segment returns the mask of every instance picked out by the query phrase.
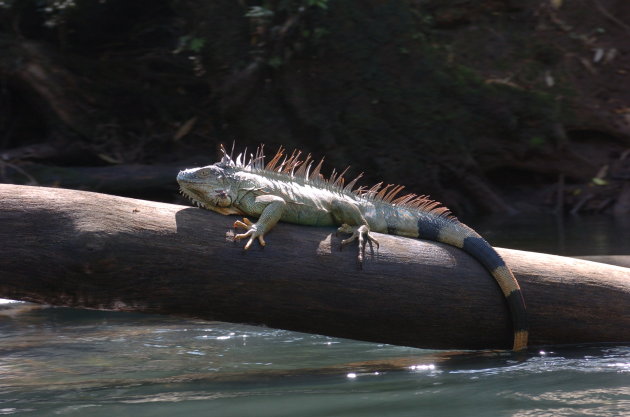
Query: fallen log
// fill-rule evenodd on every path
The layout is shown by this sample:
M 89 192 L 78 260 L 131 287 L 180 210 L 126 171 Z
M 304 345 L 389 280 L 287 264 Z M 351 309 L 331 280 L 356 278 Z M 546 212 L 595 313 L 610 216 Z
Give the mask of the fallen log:
M 363 271 L 356 269 L 356 248 L 341 250 L 333 229 L 280 224 L 267 236 L 267 247 L 242 251 L 243 242 L 233 242 L 233 219 L 200 209 L 73 190 L 0 184 L 0 297 L 54 305 L 167 314 L 252 324 L 371 341 L 428 348 L 455 348 L 459 349 L 510 348 L 512 336 L 509 313 L 498 286 L 486 270 L 459 249 L 437 243 L 378 234 L 381 249 L 366 261 Z M 630 269 L 621 267 L 544 254 L 505 249 L 498 249 L 521 283 L 529 312 L 531 345 L 621 342 L 630 342 Z

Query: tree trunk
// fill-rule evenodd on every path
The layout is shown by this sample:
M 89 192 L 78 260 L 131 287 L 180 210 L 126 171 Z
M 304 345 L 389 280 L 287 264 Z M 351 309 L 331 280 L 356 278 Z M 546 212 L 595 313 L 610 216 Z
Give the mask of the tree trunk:
M 168 314 L 253 324 L 340 337 L 427 348 L 456 348 L 460 349 L 509 348 L 512 336 L 510 318 L 505 301 L 495 281 L 481 265 L 459 249 L 441 244 L 379 234 L 380 250 L 367 260 L 362 272 L 356 268 L 356 248 L 339 251 L 339 240 L 332 229 L 279 224 L 268 237 L 264 250 L 257 246 L 244 253 L 243 242 L 233 242 L 232 219 L 205 210 L 73 190 L 7 185 L 0 185 L 0 238 L 4 246 L 0 252 L 0 297 L 66 306 Z M 531 345 L 619 342 L 630 342 L 630 269 L 549 255 L 504 249 L 498 249 L 521 283 L 529 312 Z

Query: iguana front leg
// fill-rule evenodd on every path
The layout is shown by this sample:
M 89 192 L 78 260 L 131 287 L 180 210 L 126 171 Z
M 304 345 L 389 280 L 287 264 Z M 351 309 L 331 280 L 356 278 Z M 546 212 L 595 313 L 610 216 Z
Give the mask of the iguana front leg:
M 235 221 L 234 228 L 243 228 L 247 230 L 245 233 L 237 234 L 234 238 L 238 240 L 248 237 L 250 238 L 244 247 L 245 251 L 250 248 L 255 238 L 260 242 L 261 246 L 266 246 L 264 235 L 274 227 L 281 217 L 286 205 L 285 200 L 280 197 L 271 195 L 262 195 L 254 198 L 248 201 L 247 199 L 241 201 L 243 211 L 250 213 L 261 213 L 257 222 L 253 223 L 246 218 L 243 218 L 243 221 Z
M 378 250 L 379 245 L 378 241 L 371 236 L 369 226 L 358 207 L 350 202 L 343 200 L 333 200 L 331 208 L 331 212 L 336 221 L 342 225 L 338 228 L 338 232 L 353 234 L 349 238 L 342 240 L 341 247 L 342 247 L 358 239 L 359 244 L 358 263 L 359 267 L 362 268 L 365 255 L 365 248 L 368 241 L 372 246 L 372 243 L 376 244 Z

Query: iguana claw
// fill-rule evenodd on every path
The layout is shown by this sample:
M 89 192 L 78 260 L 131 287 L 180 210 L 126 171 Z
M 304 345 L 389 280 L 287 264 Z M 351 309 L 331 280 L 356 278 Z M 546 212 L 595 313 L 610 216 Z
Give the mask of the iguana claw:
M 247 230 L 247 232 L 240 234 L 235 235 L 233 239 L 238 240 L 248 237 L 250 238 L 244 247 L 244 250 L 248 250 L 251 246 L 255 239 L 257 238 L 263 248 L 266 244 L 266 243 L 263 237 L 263 233 L 258 230 L 256 224 L 252 223 L 249 219 L 243 217 L 243 221 L 238 220 L 234 222 L 234 228 L 243 228 Z
M 369 228 L 367 225 L 355 226 L 351 226 L 344 223 L 338 228 L 337 232 L 348 233 L 352 234 L 349 238 L 342 240 L 340 250 L 346 245 L 358 239 L 359 243 L 358 264 L 360 269 L 362 269 L 365 252 L 366 244 L 369 243 L 371 248 L 373 243 L 379 248 L 379 242 L 375 238 L 371 236 Z

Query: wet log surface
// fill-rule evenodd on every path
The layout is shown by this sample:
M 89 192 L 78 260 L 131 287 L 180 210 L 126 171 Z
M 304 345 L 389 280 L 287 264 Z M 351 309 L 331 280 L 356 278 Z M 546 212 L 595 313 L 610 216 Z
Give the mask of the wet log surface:
M 339 251 L 339 240 L 332 229 L 279 224 L 267 237 L 267 248 L 255 247 L 245 253 L 240 242 L 233 242 L 232 219 L 201 209 L 72 190 L 0 184 L 0 297 L 64 306 L 168 314 L 266 326 L 364 340 L 419 347 L 471 349 L 510 347 L 512 335 L 508 310 L 497 284 L 481 265 L 459 249 L 431 242 L 378 234 L 381 249 L 368 259 L 362 272 L 356 268 L 356 248 Z M 621 342 L 630 342 L 630 269 L 570 258 L 498 248 L 521 283 L 529 312 L 531 345 Z

